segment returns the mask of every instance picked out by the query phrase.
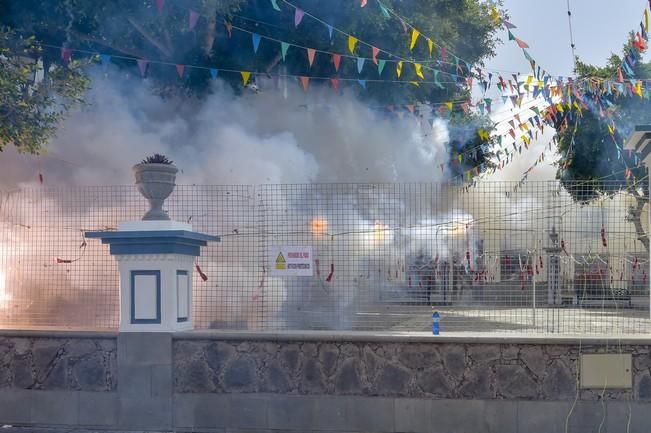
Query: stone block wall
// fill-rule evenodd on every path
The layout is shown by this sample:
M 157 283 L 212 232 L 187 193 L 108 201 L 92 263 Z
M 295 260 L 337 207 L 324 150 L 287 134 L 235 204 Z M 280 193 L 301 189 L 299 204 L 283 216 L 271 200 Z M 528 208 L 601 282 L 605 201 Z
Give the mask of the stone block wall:
M 81 391 L 107 392 L 116 390 L 117 385 L 117 345 L 115 339 L 99 338 L 56 338 L 34 337 L 0 337 L 0 390 L 7 389 Z
M 262 393 L 293 395 L 315 395 L 450 399 L 571 401 L 577 396 L 579 345 L 532 344 L 422 343 L 319 341 L 272 341 L 184 340 L 173 341 L 174 391 L 181 394 L 191 393 L 233 394 Z M 591 401 L 603 398 L 613 400 L 651 400 L 650 346 L 581 345 L 581 353 L 633 353 L 633 391 L 603 390 L 580 390 L 578 399 Z

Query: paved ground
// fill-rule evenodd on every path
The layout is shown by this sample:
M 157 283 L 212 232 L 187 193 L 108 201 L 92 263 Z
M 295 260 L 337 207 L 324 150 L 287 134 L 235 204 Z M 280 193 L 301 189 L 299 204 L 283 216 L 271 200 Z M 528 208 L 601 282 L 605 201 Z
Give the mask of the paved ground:
M 648 311 L 641 310 L 591 307 L 579 308 L 575 307 L 561 308 L 498 308 L 485 307 L 481 309 L 467 308 L 436 307 L 441 316 L 441 332 L 466 332 L 475 334 L 486 332 L 548 333 L 569 334 L 573 335 L 584 334 L 616 335 L 645 334 L 651 333 L 651 322 Z M 432 320 L 430 306 L 402 306 L 398 308 L 392 306 L 391 310 L 359 313 L 358 318 L 363 327 L 373 328 L 382 325 L 390 330 L 405 332 L 422 332 L 431 330 Z

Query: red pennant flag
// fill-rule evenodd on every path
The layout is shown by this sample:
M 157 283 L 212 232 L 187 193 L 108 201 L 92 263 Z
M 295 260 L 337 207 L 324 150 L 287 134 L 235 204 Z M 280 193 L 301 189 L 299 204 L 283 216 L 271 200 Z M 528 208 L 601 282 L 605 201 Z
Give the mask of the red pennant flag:
M 137 62 L 140 72 L 142 77 L 144 77 L 146 73 L 148 65 L 148 61 L 144 59 L 138 59 Z
M 361 0 L 361 6 L 362 8 L 366 6 L 367 4 L 367 0 Z
M 196 11 L 195 11 L 191 9 L 189 11 L 189 29 L 192 30 L 194 29 L 198 21 L 200 14 Z
M 305 76 L 301 76 L 299 77 L 302 84 L 302 86 L 305 92 L 307 92 L 308 87 L 309 83 L 309 77 Z
M 307 48 L 307 53 L 309 65 L 311 67 L 314 61 L 315 55 L 315 49 L 311 48 Z
M 200 276 L 200 277 L 204 282 L 208 280 L 208 279 L 207 275 L 203 272 L 198 264 L 196 264 L 195 267 Z
M 409 111 L 409 112 L 413 114 L 414 112 L 414 107 L 416 107 L 412 104 L 408 104 L 410 105 L 406 105 L 406 106 Z
M 338 71 L 339 69 L 341 59 L 341 55 L 339 54 L 334 54 L 333 53 L 332 58 L 335 68 L 335 70 Z
M 528 44 L 522 40 L 518 38 L 515 38 L 515 40 L 518 46 L 523 49 L 528 48 L 529 48 Z
M 339 79 L 335 78 L 331 78 L 330 80 L 332 88 L 335 90 L 338 90 L 339 88 L 339 83 L 340 85 Z
M 156 0 L 155 5 L 156 3 L 156 8 L 157 8 L 159 13 L 163 13 L 162 12 L 163 9 L 165 4 L 165 0 Z
M 185 67 L 185 65 L 179 64 L 176 65 L 176 69 L 178 76 L 182 79 L 183 79 Z
M 378 55 L 380 51 L 379 48 L 373 47 L 372 48 L 372 55 L 373 63 L 377 65 L 378 65 L 378 61 L 377 56 Z
M 334 271 L 334 266 L 333 262 L 330 266 L 330 271 L 325 281 L 330 283 L 333 277 Z
M 61 59 L 64 65 L 67 65 L 69 62 L 71 58 L 71 53 L 72 53 L 71 49 L 63 47 L 61 49 Z

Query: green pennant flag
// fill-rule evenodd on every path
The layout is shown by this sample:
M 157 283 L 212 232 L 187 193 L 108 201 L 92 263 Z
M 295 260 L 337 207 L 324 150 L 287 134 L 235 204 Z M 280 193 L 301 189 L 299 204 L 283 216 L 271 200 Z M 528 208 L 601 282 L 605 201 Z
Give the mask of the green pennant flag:
M 514 35 L 512 34 L 510 30 L 508 32 L 508 36 L 509 40 L 514 40 L 516 39 Z
M 273 8 L 274 10 L 279 11 L 281 10 L 278 5 L 277 2 L 277 0 L 270 0 Z
M 283 61 L 285 61 L 286 56 L 289 46 L 290 45 L 286 42 L 281 42 L 281 52 Z
M 382 2 L 378 1 L 378 3 L 384 16 L 387 18 L 391 17 L 390 16 L 389 12 L 385 5 Z
M 378 64 L 378 74 L 381 75 L 386 63 L 386 60 L 382 59 L 379 59 Z

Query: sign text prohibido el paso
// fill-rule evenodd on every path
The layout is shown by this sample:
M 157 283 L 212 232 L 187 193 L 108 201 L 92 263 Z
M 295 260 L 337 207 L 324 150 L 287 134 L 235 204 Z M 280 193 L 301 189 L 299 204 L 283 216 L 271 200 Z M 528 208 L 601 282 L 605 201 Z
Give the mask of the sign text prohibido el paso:
M 312 247 L 308 246 L 271 246 L 269 254 L 271 275 L 280 277 L 287 276 L 313 276 L 313 260 Z

